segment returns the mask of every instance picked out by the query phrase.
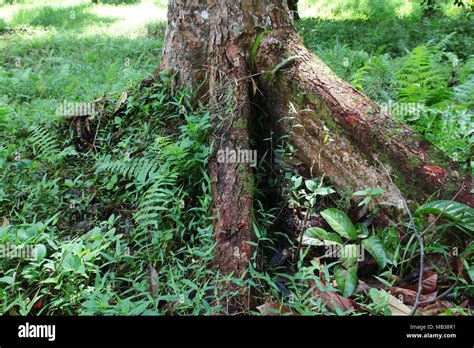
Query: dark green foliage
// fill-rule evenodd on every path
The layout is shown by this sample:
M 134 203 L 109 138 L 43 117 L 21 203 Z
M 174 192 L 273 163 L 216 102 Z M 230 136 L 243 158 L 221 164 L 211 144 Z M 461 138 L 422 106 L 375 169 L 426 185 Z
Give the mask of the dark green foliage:
M 125 109 L 102 121 L 95 144 L 97 152 L 78 153 L 73 146 L 76 136 L 59 142 L 68 120 L 40 125 L 27 129 L 20 127 L 0 142 L 2 183 L 0 198 L 2 216 L 8 220 L 0 230 L 0 238 L 5 245 L 18 247 L 35 246 L 40 254 L 31 258 L 2 258 L 0 269 L 3 275 L 0 301 L 2 313 L 37 314 L 135 314 L 158 313 L 158 306 L 170 300 L 172 312 L 203 313 L 219 309 L 212 305 L 207 291 L 217 286 L 218 277 L 204 276 L 212 271 L 206 267 L 212 257 L 212 218 L 210 212 L 210 182 L 205 170 L 209 153 L 208 133 L 209 127 L 209 113 L 191 108 L 188 103 L 190 96 L 185 92 L 173 97 L 165 82 L 160 82 L 129 97 Z M 11 109 L 2 105 L 0 116 L 3 135 L 11 131 Z M 152 268 L 156 274 L 153 287 L 156 299 L 149 296 L 150 278 L 148 274 Z M 175 125 L 165 133 L 158 131 L 162 124 L 171 121 Z M 43 305 L 32 307 L 39 300 Z M 31 296 L 32 303 L 24 301 Z M 27 136 L 23 141 L 18 134 Z M 124 158 L 124 151 L 130 151 Z
M 377 187 L 349 193 L 323 185 L 323 178 L 307 179 L 288 173 L 275 174 L 269 151 L 260 157 L 255 173 L 255 242 L 248 242 L 255 247 L 246 279 L 225 278 L 213 269 L 214 223 L 207 163 L 210 151 L 210 111 L 197 103 L 190 91 L 171 89 L 169 74 L 163 73 L 154 83 L 140 89 L 139 82 L 149 77 L 158 65 L 164 31 L 164 17 L 145 24 L 135 38 L 116 34 L 121 10 L 134 8 L 134 0 L 123 6 L 117 1 L 103 1 L 98 5 L 49 1 L 46 5 L 24 0 L 25 5 L 0 5 L 0 10 L 13 7 L 12 15 L 0 21 L 0 247 L 34 248 L 34 255 L 0 258 L 0 313 L 30 315 L 73 315 L 224 314 L 223 297 L 234 296 L 219 291 L 226 279 L 251 289 L 256 303 L 274 302 L 301 314 L 348 314 L 337 308 L 331 312 L 318 294 L 326 290 L 348 296 L 354 292 L 357 279 L 365 279 L 356 263 L 336 258 L 315 258 L 321 239 L 351 246 L 361 243 L 378 268 L 369 276 L 391 287 L 393 279 L 415 269 L 419 246 L 406 221 L 392 227 L 368 227 L 349 218 L 351 210 L 368 206 L 374 216 L 380 203 Z M 297 23 L 307 43 L 336 73 L 380 103 L 420 103 L 421 113 L 395 114 L 458 161 L 469 160 L 472 143 L 474 53 L 472 20 L 465 13 L 422 20 L 419 8 L 409 15 L 400 13 L 404 0 L 383 1 L 333 0 L 313 0 L 330 12 L 327 18 L 303 19 Z M 462 231 L 471 232 L 472 218 L 457 214 L 466 210 L 462 207 L 444 212 L 449 203 L 436 201 L 419 208 L 414 219 L 420 230 L 426 230 L 425 251 L 448 260 L 453 247 L 459 248 L 466 274 L 447 299 L 456 305 L 474 293 L 473 245 L 465 247 Z M 300 251 L 297 237 L 277 225 L 282 211 L 288 207 L 313 214 L 325 213 L 327 227 L 307 231 Z M 90 103 L 97 99 L 98 115 L 89 118 L 92 137 L 78 134 L 76 122 L 60 113 L 63 102 Z M 366 291 L 351 296 L 369 314 L 389 313 L 385 304 L 374 303 Z M 270 262 L 283 244 L 292 255 L 281 265 Z M 283 146 L 272 149 L 282 162 L 292 157 L 292 148 Z M 443 269 L 437 273 L 447 275 L 446 285 L 458 278 L 454 271 Z M 95 15 L 95 9 L 105 9 L 112 15 L 105 17 Z M 434 226 L 428 214 L 444 215 Z M 328 218 L 328 210 L 339 220 Z M 337 233 L 346 233 L 351 241 Z M 455 308 L 468 314 L 470 310 Z M 166 1 L 156 1 L 162 7 Z

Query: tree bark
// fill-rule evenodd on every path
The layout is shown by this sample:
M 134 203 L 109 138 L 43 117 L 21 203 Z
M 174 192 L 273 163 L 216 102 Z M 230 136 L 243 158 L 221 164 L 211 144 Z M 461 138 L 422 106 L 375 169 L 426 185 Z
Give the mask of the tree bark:
M 289 61 L 282 72 L 275 76 L 262 73 L 259 82 L 259 87 L 265 96 L 270 114 L 284 121 L 275 123 L 277 133 L 291 134 L 291 142 L 297 149 L 296 157 L 313 173 L 324 173 L 334 179 L 338 185 L 358 190 L 369 187 L 380 187 L 386 190 L 381 200 L 395 207 L 400 205 L 400 191 L 410 198 L 422 200 L 435 193 L 439 197 L 450 198 L 461 189 L 458 200 L 473 206 L 473 195 L 469 194 L 471 179 L 463 174 L 458 166 L 412 130 L 386 113 L 374 102 L 335 75 L 320 59 L 306 49 L 298 36 L 294 32 L 292 35 L 278 34 L 263 40 L 257 63 L 259 71 L 270 71 L 282 61 Z M 388 174 L 392 175 L 397 187 L 392 184 Z M 324 142 L 327 134 L 330 141 Z M 293 113 L 291 121 L 287 116 Z
M 252 110 L 251 104 L 257 101 L 256 94 L 261 93 L 262 106 L 270 116 L 275 135 L 290 135 L 289 140 L 297 150 L 296 159 L 305 165 L 306 171 L 313 175 L 324 175 L 333 179 L 336 185 L 357 190 L 369 187 L 380 187 L 386 190 L 382 200 L 394 206 L 401 204 L 398 189 L 411 197 L 420 200 L 435 192 L 440 196 L 451 196 L 464 185 L 464 192 L 458 196 L 462 201 L 473 204 L 469 181 L 455 165 L 407 127 L 382 112 L 378 105 L 337 77 L 315 56 L 305 48 L 293 25 L 293 20 L 285 0 L 174 0 L 169 2 L 167 31 L 161 69 L 170 69 L 176 73 L 176 86 L 200 87 L 200 96 L 212 110 L 214 147 L 210 162 L 210 171 L 216 220 L 214 232 L 218 243 L 214 251 L 216 266 L 223 275 L 233 273 L 235 277 L 244 277 L 253 249 L 247 242 L 253 239 L 252 223 L 253 219 L 253 173 L 249 163 L 222 163 L 218 161 L 217 151 L 227 149 L 249 149 L 249 120 Z M 227 285 L 227 290 L 237 290 L 240 295 L 228 300 L 227 311 L 234 313 L 244 312 L 249 308 L 248 296 L 232 282 Z M 392 185 L 388 173 L 393 176 L 398 188 Z M 390 218 L 394 214 L 388 209 L 384 212 Z
M 288 0 L 288 7 L 289 9 L 292 14 L 294 20 L 296 20 L 300 19 L 300 18 L 298 10 L 298 0 Z

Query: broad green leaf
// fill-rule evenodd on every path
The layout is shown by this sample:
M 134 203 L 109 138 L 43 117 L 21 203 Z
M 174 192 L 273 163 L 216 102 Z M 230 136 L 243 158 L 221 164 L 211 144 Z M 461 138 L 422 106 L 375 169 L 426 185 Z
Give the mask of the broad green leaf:
M 328 195 L 336 192 L 335 191 L 335 190 L 329 187 L 321 187 L 319 188 L 318 188 L 313 192 L 317 195 L 323 195 L 321 196 Z
M 304 236 L 308 238 L 309 239 L 316 239 L 320 240 L 331 241 L 342 245 L 343 241 L 340 236 L 335 233 L 328 232 L 325 230 L 321 228 L 317 227 L 310 227 L 312 228 L 308 228 L 304 233 Z
M 345 283 L 345 281 L 347 271 L 341 268 L 336 268 L 334 273 L 334 277 L 336 281 L 337 287 L 341 292 L 341 295 L 344 291 Z
M 366 188 L 368 189 L 358 191 L 353 194 L 355 196 L 374 195 L 380 195 L 384 193 L 384 190 L 380 188 Z
M 358 223 L 355 225 L 359 238 L 364 238 L 368 237 L 369 233 L 369 231 L 367 227 L 362 223 Z
M 37 260 L 40 260 L 44 258 L 46 254 L 47 250 L 45 246 L 46 245 L 40 244 L 36 245 L 36 246 L 34 250 L 34 255 Z
M 357 262 L 347 270 L 346 280 L 343 295 L 344 297 L 348 297 L 352 295 L 356 289 L 358 281 L 357 274 L 358 266 Z
M 349 218 L 345 213 L 338 209 L 334 208 L 329 208 L 321 212 L 322 217 L 324 218 L 331 227 L 333 229 L 342 236 L 352 240 L 357 239 L 358 235 L 355 227 Z
M 10 285 L 14 284 L 14 278 L 10 276 L 5 276 L 0 278 L 0 283 L 5 283 Z
M 470 279 L 472 284 L 473 282 L 474 284 L 474 267 L 473 265 L 469 265 L 469 264 L 465 259 L 464 263 L 464 267 L 467 271 Z
M 474 232 L 474 209 L 464 204 L 458 202 L 445 200 L 438 200 L 436 201 L 429 202 L 418 208 L 415 213 L 417 215 L 433 214 L 437 215 L 441 215 L 454 221 L 458 223 L 459 225 L 472 232 Z
M 342 264 L 345 268 L 349 268 L 355 264 L 357 264 L 358 260 L 360 257 L 359 249 L 357 245 L 353 244 L 348 244 L 343 246 L 340 252 L 340 257 L 342 261 Z
M 364 205 L 368 205 L 371 202 L 372 198 L 371 196 L 367 196 L 369 197 L 365 197 L 358 205 L 358 207 L 360 207 Z
M 358 268 L 357 264 L 353 264 L 349 269 L 345 270 L 340 268 L 335 271 L 335 277 L 338 288 L 341 292 L 343 297 L 348 297 L 352 295 L 356 289 L 358 280 L 357 275 L 357 268 Z
M 305 183 L 306 188 L 311 191 L 314 191 L 317 187 L 318 186 L 316 182 L 312 180 L 306 180 Z
M 305 235 L 303 235 L 302 242 L 303 245 L 319 246 L 323 246 L 327 244 L 329 244 L 328 243 L 320 239 L 314 238 L 309 237 Z
M 474 268 L 470 268 L 468 272 L 469 278 L 470 276 L 471 283 L 474 283 Z
M 295 189 L 299 187 L 302 183 L 303 178 L 300 176 L 293 176 L 291 179 L 293 182 L 294 183 L 293 188 L 295 188 Z
M 383 299 L 381 296 L 384 293 L 380 293 L 376 288 L 370 288 L 369 293 L 369 295 L 371 299 L 375 304 L 379 304 L 381 301 L 382 299 L 384 302 L 388 302 L 388 298 Z
M 81 264 L 81 262 L 80 258 L 76 255 L 67 254 L 64 259 L 63 262 L 63 266 L 66 271 L 78 271 L 79 268 Z
M 373 256 L 378 265 L 380 269 L 382 269 L 386 266 L 387 262 L 387 257 L 382 241 L 376 236 L 370 236 L 369 238 L 362 240 L 361 244 L 364 249 Z

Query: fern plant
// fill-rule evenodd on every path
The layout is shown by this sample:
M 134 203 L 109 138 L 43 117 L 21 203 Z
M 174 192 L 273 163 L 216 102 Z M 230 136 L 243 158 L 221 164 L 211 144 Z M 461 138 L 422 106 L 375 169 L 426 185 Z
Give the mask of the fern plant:
M 61 149 L 59 137 L 54 127 L 43 125 L 34 125 L 29 128 L 29 134 L 28 141 L 31 145 L 33 154 L 36 158 L 45 160 L 52 163 L 58 162 L 68 155 L 76 155 L 77 153 L 72 145 Z
M 447 35 L 441 42 L 418 46 L 407 57 L 401 69 L 396 75 L 398 87 L 398 103 L 416 103 L 417 109 L 415 114 L 396 115 L 409 123 L 418 132 L 424 135 L 426 139 L 444 151 L 455 160 L 463 162 L 471 156 L 471 149 L 473 144 L 472 135 L 474 124 L 472 107 L 473 67 L 472 58 L 462 65 L 455 54 L 443 51 L 453 35 Z
M 30 131 L 29 142 L 31 143 L 34 156 L 39 158 L 52 159 L 56 154 L 60 152 L 59 147 L 58 139 L 56 134 L 42 125 L 35 125 L 30 128 L 29 133 Z
M 97 161 L 97 173 L 104 171 L 118 174 L 130 180 L 135 180 L 141 183 L 144 183 L 156 176 L 157 170 L 156 164 L 149 158 L 145 157 L 117 159 L 112 159 L 111 155 L 107 155 Z
M 471 56 L 465 63 L 458 71 L 457 77 L 459 82 L 454 88 L 454 99 L 457 104 L 463 107 L 471 112 L 471 114 L 474 113 L 474 56 Z
M 424 45 L 420 45 L 413 50 L 406 60 L 401 70 L 397 75 L 398 91 L 398 101 L 404 103 L 422 103 L 428 105 L 432 105 L 443 102 L 449 99 L 450 91 L 447 85 L 446 71 L 436 63 L 436 57 L 432 49 Z
M 376 55 L 369 59 L 369 61 L 356 71 L 352 76 L 350 81 L 353 86 L 374 98 L 378 100 L 389 100 L 394 97 L 394 93 L 392 90 L 391 83 L 394 79 L 394 67 L 388 54 L 383 55 Z

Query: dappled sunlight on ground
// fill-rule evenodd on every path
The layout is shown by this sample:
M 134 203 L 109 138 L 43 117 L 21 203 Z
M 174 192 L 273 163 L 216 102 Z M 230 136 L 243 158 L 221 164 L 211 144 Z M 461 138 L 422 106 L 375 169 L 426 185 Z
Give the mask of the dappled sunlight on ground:
M 53 117 L 58 104 L 66 100 L 83 100 L 87 102 L 107 93 L 119 92 L 148 77 L 158 66 L 164 32 L 166 13 L 166 3 L 162 1 L 142 0 L 120 2 L 115 0 L 104 0 L 97 6 L 89 0 L 50 0 L 32 1 L 25 0 L 18 4 L 10 5 L 0 4 L 0 100 L 17 106 L 18 116 L 23 119 L 46 119 Z M 7 29 L 2 37 L 2 26 Z
M 126 35 L 129 37 L 136 37 L 143 33 L 146 24 L 157 21 L 166 21 L 166 6 L 157 6 L 154 1 L 148 0 L 143 0 L 142 2 L 136 5 L 120 6 L 121 7 L 110 5 L 101 5 L 93 8 L 92 12 L 101 17 L 105 17 L 110 16 L 118 19 L 115 23 L 104 29 L 104 34 L 111 35 Z M 97 34 L 97 28 L 90 28 L 90 32 Z

